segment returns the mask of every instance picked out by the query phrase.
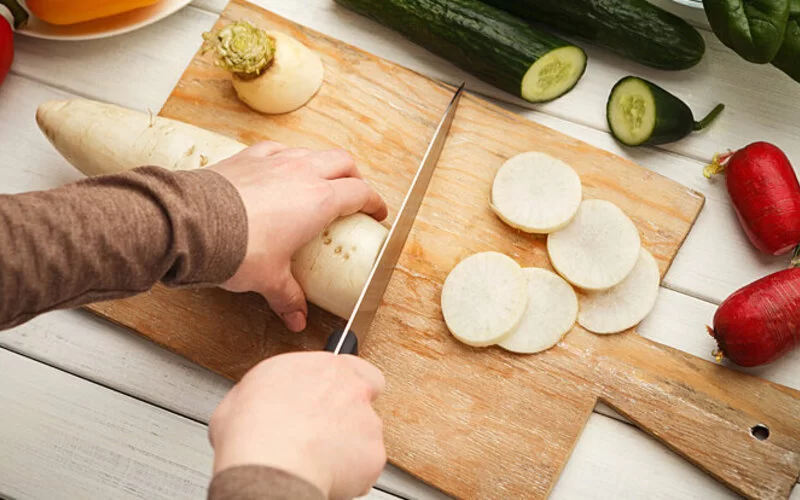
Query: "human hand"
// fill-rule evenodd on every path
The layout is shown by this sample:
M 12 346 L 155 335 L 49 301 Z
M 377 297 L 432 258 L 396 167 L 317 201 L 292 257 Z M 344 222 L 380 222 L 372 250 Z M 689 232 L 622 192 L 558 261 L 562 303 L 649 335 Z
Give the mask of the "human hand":
M 209 168 L 226 177 L 239 192 L 248 216 L 248 242 L 245 258 L 234 276 L 222 287 L 233 292 L 255 291 L 262 294 L 291 330 L 300 331 L 306 327 L 307 307 L 304 292 L 291 273 L 291 257 L 303 246 L 310 241 L 335 219 L 361 211 L 381 221 L 387 217 L 387 207 L 380 195 L 362 179 L 351 156 L 343 150 L 315 151 L 304 149 L 292 149 L 276 142 L 261 142 Z
M 209 426 L 209 436 L 215 452 L 214 473 L 239 465 L 265 465 L 289 472 L 312 483 L 330 499 L 348 499 L 365 495 L 376 481 L 386 462 L 381 422 L 371 405 L 384 386 L 384 378 L 380 371 L 363 359 L 347 355 L 336 356 L 325 352 L 305 352 L 280 355 L 264 361 L 252 369 L 226 396 L 212 415 Z

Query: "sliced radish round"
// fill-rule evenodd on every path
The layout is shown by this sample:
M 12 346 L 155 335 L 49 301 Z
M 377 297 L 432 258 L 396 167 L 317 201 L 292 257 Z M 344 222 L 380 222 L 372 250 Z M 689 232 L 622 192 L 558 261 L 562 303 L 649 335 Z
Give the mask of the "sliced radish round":
M 529 233 L 551 233 L 564 227 L 573 219 L 581 203 L 582 191 L 580 178 L 569 165 L 558 159 L 540 152 L 529 152 L 515 156 L 504 163 L 498 171 L 493 182 L 491 196 L 491 208 L 504 222 L 513 227 Z
M 450 272 L 443 285 L 441 301 L 442 309 L 446 324 L 451 333 L 461 342 L 475 346 L 483 346 L 495 344 L 513 330 L 522 318 L 527 301 L 526 280 L 521 268 L 514 260 L 503 254 L 495 252 L 486 252 L 473 255 L 463 260 Z
M 603 334 L 618 333 L 633 327 L 644 319 L 654 307 L 659 290 L 660 276 L 658 265 L 653 257 L 648 251 L 641 249 L 637 262 L 630 274 L 619 284 L 607 291 L 590 293 L 580 296 L 580 310 L 578 321 L 584 328 L 595 333 Z
M 582 202 L 574 220 L 563 229 L 548 236 L 547 247 L 552 266 L 568 281 L 579 288 L 596 291 L 608 289 L 620 283 L 630 273 L 637 261 L 641 244 L 638 230 L 631 220 L 613 203 L 602 200 L 587 200 Z
M 523 272 L 526 278 L 528 303 L 520 323 L 511 334 L 499 343 L 500 347 L 513 352 L 530 354 L 546 350 L 556 345 L 573 326 L 578 315 L 578 299 L 571 285 L 559 276 L 545 269 L 533 268 L 524 268 Z

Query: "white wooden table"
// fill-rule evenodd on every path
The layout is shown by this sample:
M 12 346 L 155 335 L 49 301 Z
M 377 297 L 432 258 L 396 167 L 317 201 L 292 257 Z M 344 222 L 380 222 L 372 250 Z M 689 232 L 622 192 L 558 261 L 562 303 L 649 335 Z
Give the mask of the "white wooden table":
M 787 259 L 768 258 L 754 251 L 739 228 L 722 182 L 706 182 L 700 171 L 712 154 L 759 140 L 775 142 L 800 166 L 800 87 L 772 67 L 748 65 L 722 46 L 704 26 L 702 13 L 671 7 L 701 27 L 709 49 L 703 63 L 688 71 L 672 73 L 649 70 L 582 43 L 591 57 L 587 74 L 571 94 L 548 105 L 532 106 L 497 91 L 389 31 L 335 6 L 332 0 L 258 0 L 260 4 L 281 15 L 433 77 L 455 84 L 465 79 L 470 90 L 496 99 L 520 114 L 618 154 L 704 193 L 708 203 L 664 282 L 656 310 L 639 328 L 642 335 L 710 360 L 714 344 L 703 328 L 710 322 L 717 304 L 738 287 L 784 266 Z M 206 438 L 206 422 L 231 383 L 130 333 L 78 310 L 50 313 L 0 336 L 0 496 L 16 499 L 155 498 L 203 498 L 210 475 L 211 451 Z M 36 106 L 46 99 L 83 96 L 139 109 L 159 109 L 199 44 L 201 33 L 211 27 L 226 0 L 199 0 L 174 16 L 132 34 L 95 42 L 55 43 L 18 37 L 14 70 L 0 90 L 0 192 L 11 193 L 53 187 L 80 177 L 49 145 L 33 122 Z M 553 493 L 553 498 L 732 498 L 732 493 L 605 408 L 596 409 Z M 701 116 L 720 100 L 729 106 L 719 122 L 708 131 L 666 148 L 623 150 L 607 134 L 604 115 L 605 100 L 614 82 L 627 73 L 652 79 L 677 93 Z M 369 498 L 444 498 L 438 492 L 389 466 Z M 785 385 L 800 388 L 800 353 L 799 349 L 782 360 L 754 373 Z M 800 488 L 795 488 L 793 499 L 800 499 Z

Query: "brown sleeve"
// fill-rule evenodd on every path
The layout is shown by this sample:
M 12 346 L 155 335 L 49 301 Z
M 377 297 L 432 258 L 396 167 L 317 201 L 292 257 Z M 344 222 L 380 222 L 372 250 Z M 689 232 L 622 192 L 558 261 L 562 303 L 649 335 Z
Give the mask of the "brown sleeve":
M 234 467 L 221 471 L 213 478 L 208 493 L 208 500 L 325 500 L 324 494 L 315 486 L 305 480 L 284 471 L 266 466 L 249 465 Z
M 143 167 L 125 173 L 87 179 L 53 190 L 12 195 L 0 195 L 0 329 L 15 326 L 49 310 L 79 306 L 91 302 L 125 297 L 148 290 L 159 280 L 170 286 L 221 284 L 232 276 L 244 258 L 247 242 L 246 212 L 237 191 L 225 178 L 213 171 L 172 172 L 156 167 Z

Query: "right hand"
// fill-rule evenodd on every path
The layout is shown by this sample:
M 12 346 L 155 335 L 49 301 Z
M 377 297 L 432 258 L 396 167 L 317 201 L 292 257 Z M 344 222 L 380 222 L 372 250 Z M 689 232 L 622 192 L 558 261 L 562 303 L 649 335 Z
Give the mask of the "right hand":
M 210 167 L 230 181 L 240 194 L 248 219 L 248 243 L 245 257 L 235 275 L 222 287 L 235 292 L 259 292 L 266 298 L 270 306 L 284 321 L 292 331 L 301 331 L 306 327 L 307 307 L 304 292 L 291 273 L 291 257 L 302 247 L 315 237 L 337 218 L 359 212 L 367 213 L 380 221 L 387 217 L 387 206 L 378 193 L 362 178 L 351 155 L 344 150 L 314 151 L 289 147 L 275 142 L 262 142 Z
M 228 394 L 213 413 L 209 426 L 210 441 L 215 452 L 214 473 L 239 465 L 264 465 L 284 470 L 313 483 L 330 499 L 349 499 L 367 494 L 381 472 L 386 462 L 381 422 L 371 405 L 384 387 L 384 378 L 379 370 L 361 358 L 347 355 L 336 356 L 325 352 L 305 352 L 280 355 L 258 363 Z

